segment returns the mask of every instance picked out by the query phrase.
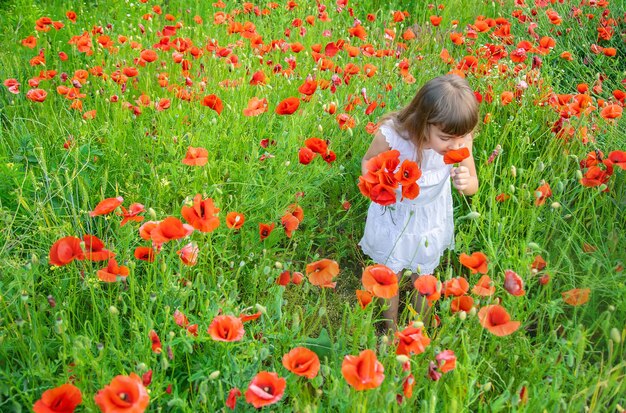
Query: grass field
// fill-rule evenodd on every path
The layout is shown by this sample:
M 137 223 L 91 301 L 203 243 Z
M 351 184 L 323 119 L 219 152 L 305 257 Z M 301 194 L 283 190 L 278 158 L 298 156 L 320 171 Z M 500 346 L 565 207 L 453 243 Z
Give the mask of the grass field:
M 14 1 L 0 2 L 0 320 L 0 411 L 85 412 L 120 408 L 119 412 L 164 411 L 254 411 L 253 402 L 273 411 L 319 412 L 342 411 L 562 411 L 623 412 L 626 405 L 624 336 L 626 332 L 626 127 L 622 113 L 626 91 L 626 8 L 623 1 L 585 0 L 579 2 L 534 0 L 462 2 L 297 1 L 270 3 L 183 1 Z M 383 300 L 375 297 L 364 309 L 357 298 L 364 268 L 373 264 L 359 249 L 368 203 L 357 187 L 361 161 L 381 115 L 405 106 L 427 80 L 450 72 L 466 77 L 481 103 L 473 150 L 481 188 L 470 198 L 455 193 L 456 250 L 447 252 L 434 276 L 447 288 L 433 307 L 439 322 L 424 325 L 409 303 L 416 292 L 408 275 L 401 278 L 401 326 L 429 344 L 407 356 L 398 354 L 399 338 L 381 333 Z M 481 325 L 479 311 L 497 303 L 521 326 L 507 336 L 497 336 Z M 481 274 L 460 263 L 461 254 L 484 253 L 494 294 L 476 294 Z M 319 287 L 308 265 L 338 263 L 335 288 Z M 303 165 L 301 150 L 313 136 L 325 140 L 328 149 Z M 300 347 L 296 366 L 306 365 L 310 377 L 301 377 L 283 356 Z M 513 295 L 505 278 L 510 269 L 523 281 L 523 295 Z M 355 373 L 342 372 L 342 364 L 361 354 Z M 472 299 L 464 311 L 452 311 L 467 296 Z M 452 291 L 461 276 L 469 287 Z

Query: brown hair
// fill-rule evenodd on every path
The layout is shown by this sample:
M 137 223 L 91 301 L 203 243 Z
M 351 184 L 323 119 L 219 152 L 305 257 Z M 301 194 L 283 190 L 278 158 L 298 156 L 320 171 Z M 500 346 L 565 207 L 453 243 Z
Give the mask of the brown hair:
M 410 103 L 402 109 L 384 116 L 381 121 L 389 119 L 393 120 L 393 126 L 404 139 L 411 140 L 417 148 L 418 162 L 420 162 L 423 147 L 426 142 L 429 125 L 436 125 L 442 132 L 455 136 L 462 136 L 471 132 L 475 127 L 478 121 L 478 102 L 467 81 L 457 75 L 449 74 L 432 79 L 422 86 Z

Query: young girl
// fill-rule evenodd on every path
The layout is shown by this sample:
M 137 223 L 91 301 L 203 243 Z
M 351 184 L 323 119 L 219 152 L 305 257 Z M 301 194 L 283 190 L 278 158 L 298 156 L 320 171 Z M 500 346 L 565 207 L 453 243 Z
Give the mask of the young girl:
M 417 274 L 433 274 L 445 249 L 454 247 L 454 229 L 451 184 L 464 195 L 472 195 L 478 190 L 478 182 L 472 151 L 472 131 L 478 122 L 478 101 L 466 80 L 456 75 L 445 75 L 431 80 L 424 85 L 410 103 L 402 110 L 385 115 L 369 148 L 362 160 L 362 172 L 364 176 L 367 171 L 365 164 L 369 159 L 387 150 L 394 149 L 400 151 L 400 163 L 405 159 L 416 160 L 423 174 L 418 181 L 420 192 L 416 199 L 401 199 L 401 190 L 397 190 L 396 203 L 387 207 L 374 203 L 370 203 L 363 237 L 359 243 L 364 253 L 370 256 L 376 263 L 383 264 L 397 272 L 400 280 L 403 269 L 409 269 L 415 273 L 412 277 L 414 282 Z M 444 163 L 443 156 L 447 151 L 467 147 L 471 155 L 455 167 Z M 399 297 L 395 295 L 389 302 L 389 307 L 384 313 L 389 328 L 396 330 Z M 422 303 L 419 299 L 417 306 L 419 312 Z

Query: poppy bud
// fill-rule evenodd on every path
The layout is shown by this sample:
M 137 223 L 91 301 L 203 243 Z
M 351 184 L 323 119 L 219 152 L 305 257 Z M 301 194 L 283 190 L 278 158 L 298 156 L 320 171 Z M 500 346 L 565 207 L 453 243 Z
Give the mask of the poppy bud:
M 148 208 L 148 213 L 152 220 L 156 220 L 156 213 L 154 209 L 152 208 Z
M 31 257 L 31 264 L 35 266 L 39 264 L 39 259 L 37 255 L 33 253 Z
M 403 354 L 401 354 L 396 356 L 396 360 L 401 364 L 405 364 L 405 363 L 409 362 L 410 358 L 407 356 Z
M 512 176 L 514 179 L 517 175 L 517 170 L 515 166 L 513 165 L 511 165 L 510 170 Z
M 458 312 L 458 318 L 462 321 L 464 321 L 466 319 L 467 315 L 468 314 L 464 311 L 462 310 Z
M 473 211 L 469 213 L 466 216 L 467 219 L 474 220 L 480 217 L 481 216 L 480 213 L 476 212 L 477 211 Z
M 509 189 L 511 193 L 515 193 L 516 188 L 515 187 L 515 186 L 511 184 L 509 187 Z
M 274 263 L 276 269 L 281 269 L 283 268 L 283 264 L 282 263 L 277 261 L 276 263 L 275 261 L 275 265 Z
M 533 242 L 529 242 L 528 245 L 529 248 L 535 250 L 541 250 L 541 247 L 537 244 Z
M 267 315 L 267 311 L 266 307 L 262 306 L 262 305 L 257 303 L 255 306 L 257 310 L 258 311 L 265 315 Z
M 413 322 L 413 327 L 417 329 L 422 329 L 424 327 L 424 323 L 421 321 L 417 321 Z
M 490 382 L 486 382 L 482 387 L 484 392 L 488 392 L 491 391 L 492 387 L 492 383 Z
M 220 375 L 220 371 L 218 370 L 214 371 L 208 376 L 209 381 L 210 380 L 214 380 L 217 379 Z
M 612 328 L 610 332 L 610 336 L 613 341 L 615 344 L 619 344 L 621 341 L 621 336 L 620 332 L 616 327 Z
M 577 180 L 581 180 L 583 177 L 582 171 L 578 170 L 576 172 L 576 178 Z
M 469 312 L 470 317 L 471 316 L 475 316 L 477 311 L 476 307 L 472 307 Z
M 558 202 L 554 202 L 551 204 L 551 208 L 556 209 L 560 208 L 561 206 L 562 205 Z
M 603 192 L 608 188 L 606 184 L 601 184 L 598 188 L 599 192 Z
M 109 309 L 110 314 L 114 316 L 117 316 L 119 314 L 119 310 L 114 306 L 110 306 Z

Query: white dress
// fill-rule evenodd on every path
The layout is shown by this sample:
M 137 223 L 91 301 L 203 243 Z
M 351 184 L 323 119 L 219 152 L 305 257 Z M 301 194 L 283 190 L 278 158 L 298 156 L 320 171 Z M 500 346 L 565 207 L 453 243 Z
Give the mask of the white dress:
M 397 203 L 384 207 L 372 201 L 368 210 L 364 234 L 359 244 L 363 251 L 377 263 L 386 265 L 396 273 L 404 269 L 409 269 L 419 274 L 431 274 L 438 265 L 443 252 L 448 248 L 454 249 L 454 227 L 450 175 L 452 165 L 446 165 L 443 161 L 443 156 L 428 148 L 422 152 L 421 168 L 422 175 L 417 182 L 420 188 L 419 196 L 412 200 L 407 199 L 401 200 L 401 188 L 396 190 Z M 404 159 L 417 160 L 415 144 L 402 138 L 389 121 L 380 126 L 379 130 L 385 137 L 391 149 L 400 151 L 400 164 Z

